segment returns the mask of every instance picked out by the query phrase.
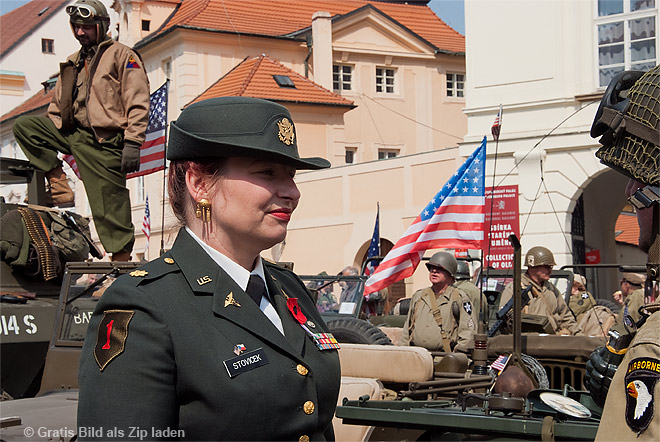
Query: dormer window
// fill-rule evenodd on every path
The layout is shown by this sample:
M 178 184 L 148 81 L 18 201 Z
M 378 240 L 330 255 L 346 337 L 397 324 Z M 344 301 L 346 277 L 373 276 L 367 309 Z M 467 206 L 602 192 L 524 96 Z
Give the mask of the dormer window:
M 282 88 L 296 88 L 295 84 L 293 82 L 289 76 L 285 75 L 273 75 L 273 78 L 278 85 Z

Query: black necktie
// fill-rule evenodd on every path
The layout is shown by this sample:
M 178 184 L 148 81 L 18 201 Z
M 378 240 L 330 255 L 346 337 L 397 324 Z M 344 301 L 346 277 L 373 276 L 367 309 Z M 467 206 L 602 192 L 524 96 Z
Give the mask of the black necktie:
M 265 284 L 262 278 L 255 274 L 251 274 L 246 290 L 246 291 L 254 301 L 259 308 L 262 296 L 266 296 L 267 294 Z

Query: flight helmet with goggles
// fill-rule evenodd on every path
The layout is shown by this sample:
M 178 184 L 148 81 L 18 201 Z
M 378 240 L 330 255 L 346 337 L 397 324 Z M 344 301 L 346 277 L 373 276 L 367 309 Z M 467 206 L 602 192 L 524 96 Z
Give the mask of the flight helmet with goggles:
M 66 13 L 70 16 L 70 21 L 72 28 L 74 24 L 83 25 L 97 25 L 97 44 L 103 41 L 109 29 L 110 23 L 110 19 L 106 8 L 100 0 L 77 0 L 74 4 L 70 5 L 65 8 Z

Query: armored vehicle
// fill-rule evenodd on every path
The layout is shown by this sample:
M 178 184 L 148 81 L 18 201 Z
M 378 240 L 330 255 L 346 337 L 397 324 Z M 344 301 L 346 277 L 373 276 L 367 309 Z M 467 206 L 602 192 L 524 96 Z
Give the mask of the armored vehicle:
M 36 397 L 1 401 L 0 441 L 38 441 L 49 440 L 68 441 L 73 440 L 77 433 L 76 418 L 78 391 L 78 369 L 80 354 L 88 323 L 96 304 L 107 287 L 121 274 L 135 269 L 140 264 L 129 262 L 116 263 L 106 262 L 80 262 L 66 264 L 59 297 L 55 302 L 53 309 L 56 313 L 51 320 L 52 326 L 49 335 L 49 344 L 44 366 Z
M 28 185 L 28 204 L 0 202 L 0 215 L 2 226 L 0 233 L 0 313 L 0 341 L 2 384 L 2 399 L 33 397 L 38 391 L 56 311 L 65 263 L 69 261 L 83 261 L 89 257 L 90 246 L 96 255 L 101 256 L 89 238 L 88 220 L 70 211 L 46 208 L 43 204 L 49 199 L 45 189 L 43 173 L 32 169 L 27 161 L 2 158 L 0 162 L 0 183 L 7 185 Z

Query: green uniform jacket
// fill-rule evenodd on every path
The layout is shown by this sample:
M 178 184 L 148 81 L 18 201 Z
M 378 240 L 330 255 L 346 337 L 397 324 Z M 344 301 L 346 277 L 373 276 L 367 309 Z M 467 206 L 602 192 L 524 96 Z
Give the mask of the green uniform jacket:
M 535 315 L 546 316 L 552 325 L 556 332 L 563 328 L 567 329 L 574 335 L 582 332 L 577 323 L 573 314 L 566 304 L 562 295 L 551 282 L 546 281 L 540 286 L 532 281 L 526 273 L 521 276 L 521 286 L 523 289 L 531 285 L 535 288 L 530 291 L 531 299 L 523 312 Z M 509 283 L 501 293 L 500 302 L 500 309 L 506 304 L 513 294 L 513 283 Z
M 595 300 L 591 294 L 587 291 L 585 291 L 575 295 L 571 294 L 569 301 L 569 307 L 577 319 L 579 320 L 581 315 L 589 311 L 597 305 Z
M 660 312 L 655 312 L 647 320 L 637 333 L 627 351 L 612 380 L 607 396 L 595 441 L 660 441 Z M 643 381 L 649 389 L 638 384 L 632 389 L 630 384 L 636 381 Z
M 486 297 L 480 290 L 477 286 L 468 280 L 461 280 L 455 282 L 453 286 L 464 292 L 469 298 L 471 302 L 473 310 L 474 311 L 473 316 L 475 320 L 479 320 L 480 316 L 481 309 L 482 305 L 486 311 L 488 306 Z M 486 312 L 486 319 L 488 318 Z
M 340 370 L 337 350 L 319 350 L 287 308 L 286 296 L 296 298 L 311 330 L 325 333 L 327 329 L 303 284 L 294 273 L 264 261 L 264 267 L 269 293 L 280 316 L 286 337 L 282 335 L 252 300 L 207 254 L 185 230 L 181 230 L 172 249 L 137 272 L 120 277 L 103 295 L 91 319 L 81 358 L 79 379 L 80 391 L 78 422 L 80 439 L 85 440 L 86 427 L 95 430 L 100 439 L 111 439 L 106 432 L 116 427 L 124 432 L 118 439 L 129 440 L 130 426 L 148 431 L 146 439 L 157 440 L 164 434 L 158 431 L 178 430 L 177 438 L 191 440 L 334 440 L 332 424 L 340 383 Z M 237 358 L 236 345 L 246 347 L 241 356 L 256 355 L 251 360 L 236 364 L 231 360 Z M 105 352 L 116 352 L 123 340 L 123 351 L 108 362 Z M 231 377 L 225 364 L 239 368 L 239 373 Z M 121 327 L 133 311 L 127 327 Z M 108 316 L 116 321 L 108 327 Z M 107 362 L 102 372 L 99 366 Z
M 433 316 L 432 308 L 427 295 L 435 296 L 431 287 L 416 291 L 412 296 L 408 313 L 401 336 L 400 345 L 412 345 L 426 348 L 432 351 L 443 351 L 441 330 L 446 332 L 454 351 L 467 352 L 474 344 L 474 334 L 476 326 L 476 322 L 473 316 L 474 311 L 469 298 L 464 293 L 453 287 L 449 286 L 445 291 L 436 296 L 437 302 L 442 317 L 442 330 Z M 452 312 L 452 305 L 454 301 L 458 304 L 459 318 L 457 322 Z

